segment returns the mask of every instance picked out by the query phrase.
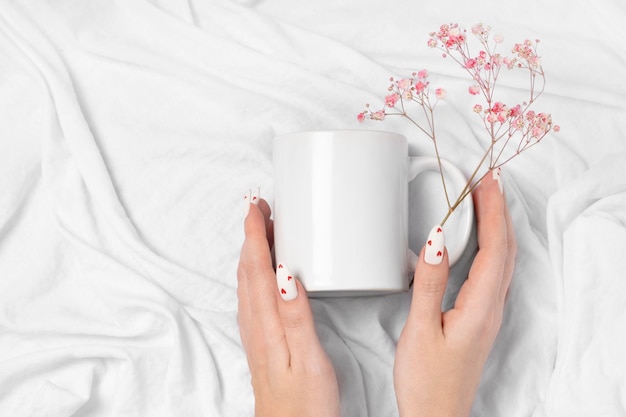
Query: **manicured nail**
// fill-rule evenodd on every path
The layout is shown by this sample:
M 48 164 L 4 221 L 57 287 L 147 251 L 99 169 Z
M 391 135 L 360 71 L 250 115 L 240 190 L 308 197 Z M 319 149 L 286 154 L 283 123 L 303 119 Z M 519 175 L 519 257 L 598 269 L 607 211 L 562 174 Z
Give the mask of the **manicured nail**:
M 444 249 L 445 245 L 444 238 L 444 234 L 441 225 L 435 225 L 430 232 L 427 239 L 424 257 L 425 262 L 432 265 L 436 265 L 440 264 L 443 258 Z
M 260 197 L 260 187 L 257 187 L 254 191 L 250 190 L 249 192 L 244 195 L 244 219 L 248 215 L 250 207 L 250 204 L 253 204 L 258 205 L 258 204 Z
M 246 218 L 249 212 L 250 207 L 251 195 L 251 191 L 247 191 L 249 192 L 244 195 L 244 208 L 243 206 L 244 212 L 244 218 Z
M 257 187 L 256 189 L 251 192 L 250 202 L 253 204 L 258 205 L 260 197 L 260 187 Z
M 297 286 L 294 278 L 284 263 L 278 263 L 277 268 L 276 275 L 278 287 L 279 292 L 283 300 L 288 301 L 292 300 L 296 298 L 298 294 Z
M 492 178 L 495 180 L 497 180 L 499 188 L 501 194 L 503 194 L 503 183 L 501 177 L 501 168 L 499 167 L 492 171 Z

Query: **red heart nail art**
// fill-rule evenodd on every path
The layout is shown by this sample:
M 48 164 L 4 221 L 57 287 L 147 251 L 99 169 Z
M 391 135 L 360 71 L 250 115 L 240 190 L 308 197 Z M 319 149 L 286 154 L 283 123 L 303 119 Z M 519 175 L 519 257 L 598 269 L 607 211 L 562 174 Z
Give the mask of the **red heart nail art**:
M 281 294 L 285 295 L 286 293 L 285 289 L 283 288 L 281 288 Z
M 288 276 L 287 279 L 288 281 L 293 279 L 293 277 L 292 276 Z
M 442 256 L 442 251 L 438 251 L 437 254 L 438 257 Z
M 282 263 L 281 265 L 280 263 L 278 266 L 279 269 L 282 269 L 283 267 Z
M 438 229 L 437 227 L 437 233 L 443 232 L 441 231 L 443 230 L 439 227 Z
M 251 199 L 254 201 L 258 198 L 255 196 Z
M 432 246 L 432 240 L 430 240 L 426 243 L 430 246 Z

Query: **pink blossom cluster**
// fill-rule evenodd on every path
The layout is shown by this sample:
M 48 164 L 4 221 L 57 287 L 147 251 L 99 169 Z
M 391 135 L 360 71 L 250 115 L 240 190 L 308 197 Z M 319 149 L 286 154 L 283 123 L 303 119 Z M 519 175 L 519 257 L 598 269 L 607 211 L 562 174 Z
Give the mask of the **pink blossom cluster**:
M 484 104 L 474 104 L 473 111 L 480 115 L 494 144 L 502 139 L 508 142 L 512 135 L 521 134 L 523 142 L 538 141 L 551 131 L 559 132 L 560 128 L 552 123 L 552 119 L 549 113 L 536 113 L 529 108 L 542 93 L 545 79 L 537 49 L 539 40 L 516 43 L 511 50 L 512 56 L 505 56 L 496 51 L 497 47 L 505 39 L 500 35 L 491 36 L 491 28 L 480 23 L 471 27 L 471 34 L 477 38 L 480 49 L 476 54 L 471 54 L 467 36 L 469 32 L 455 23 L 441 25 L 438 30 L 429 34 L 428 46 L 442 50 L 444 59 L 449 57 L 458 63 L 471 77 L 473 83 L 468 86 L 468 93 L 473 96 L 481 96 L 484 100 Z M 389 93 L 385 98 L 385 105 L 381 110 L 372 111 L 367 104 L 365 110 L 357 115 L 359 122 L 368 119 L 382 121 L 389 115 L 400 115 L 409 119 L 434 139 L 434 132 L 427 132 L 408 114 L 405 105 L 410 102 L 415 102 L 432 115 L 436 102 L 431 105 L 429 83 L 427 70 L 421 70 L 410 77 L 397 80 L 391 79 L 392 84 L 388 88 Z M 522 104 L 508 105 L 494 99 L 495 88 L 503 67 L 508 70 L 519 69 L 528 71 L 530 76 L 529 99 Z M 447 90 L 438 87 L 435 91 L 435 99 L 440 100 L 447 98 Z M 434 130 L 434 125 L 429 123 L 430 130 Z M 490 161 L 493 165 L 499 161 Z
M 368 103 L 364 110 L 356 116 L 360 123 L 367 119 L 380 121 L 384 120 L 387 115 L 402 115 L 405 111 L 405 105 L 410 102 L 414 102 L 423 107 L 433 109 L 434 107 L 430 102 L 430 81 L 428 81 L 429 72 L 424 69 L 414 73 L 409 77 L 396 80 L 391 76 L 390 81 L 391 83 L 388 88 L 388 93 L 384 99 L 384 106 L 381 110 L 372 111 Z M 435 88 L 435 96 L 437 100 L 444 100 L 447 96 L 447 91 L 442 88 Z
M 528 142 L 530 141 L 529 137 L 532 139 L 540 139 L 551 130 L 558 132 L 561 128 L 557 125 L 553 125 L 551 115 L 547 113 L 539 112 L 541 113 L 536 113 L 531 110 L 526 113 L 524 119 L 516 120 L 517 126 L 521 131 L 525 129 L 524 136 Z
M 465 35 L 467 31 L 454 24 L 440 26 L 439 31 L 430 33 L 428 46 L 442 50 L 443 56 L 452 58 L 469 74 L 473 82 L 468 88 L 468 93 L 473 96 L 481 96 L 485 101 L 486 110 L 482 111 L 483 105 L 479 104 L 474 105 L 473 110 L 482 117 L 493 143 L 503 139 L 507 142 L 515 134 L 521 134 L 523 143 L 541 140 L 548 132 L 561 130 L 557 125 L 553 125 L 551 115 L 547 113 L 536 113 L 529 108 L 542 93 L 545 80 L 540 58 L 537 53 L 538 40 L 532 41 L 528 39 L 521 43 L 516 43 L 511 50 L 512 56 L 505 56 L 496 51 L 498 46 L 504 39 L 500 34 L 490 38 L 491 27 L 476 23 L 470 30 L 477 38 L 480 48 L 477 54 L 471 54 Z M 508 70 L 521 69 L 529 72 L 530 84 L 528 102 L 511 106 L 495 100 L 494 93 L 497 81 L 503 68 Z M 497 124 L 506 124 L 508 128 L 503 130 L 493 127 Z
M 432 47 L 436 47 L 439 41 L 448 48 L 455 48 L 460 47 L 465 44 L 466 38 L 466 31 L 460 28 L 458 24 L 445 24 L 440 26 L 439 31 L 431 33 L 431 37 L 429 41 L 428 40 L 428 45 Z
M 552 130 L 558 132 L 560 129 L 558 125 L 553 125 L 551 115 L 543 112 L 537 113 L 531 110 L 523 113 L 521 105 L 518 104 L 512 107 L 507 106 L 501 102 L 495 102 L 492 107 L 484 110 L 480 104 L 476 104 L 473 109 L 477 113 L 484 113 L 484 118 L 489 125 L 508 125 L 509 135 L 521 131 L 523 139 L 527 142 L 540 139 Z
M 539 40 L 531 41 L 527 39 L 522 43 L 518 43 L 513 46 L 512 52 L 516 55 L 518 59 L 513 61 L 518 61 L 518 66 L 523 68 L 524 64 L 522 62 L 526 63 L 526 67 L 536 68 L 540 66 L 541 62 L 539 57 L 537 54 L 537 45 L 539 42 Z
M 484 161 L 488 161 L 488 170 L 498 168 L 532 146 L 537 145 L 549 132 L 560 132 L 560 127 L 553 123 L 551 114 L 533 110 L 532 106 L 543 92 L 545 77 L 537 49 L 540 40 L 515 43 L 508 56 L 497 51 L 505 38 L 500 35 L 491 36 L 491 28 L 482 24 L 472 26 L 471 33 L 479 45 L 478 53 L 472 53 L 467 31 L 455 23 L 440 25 L 438 30 L 430 33 L 427 45 L 442 51 L 442 56 L 453 60 L 472 78 L 466 92 L 483 101 L 473 105 L 472 110 L 479 115 L 490 140 L 485 155 L 469 180 L 468 185 L 453 205 L 449 205 L 449 215 L 483 178 L 478 173 Z M 391 81 L 382 109 L 372 111 L 369 105 L 356 117 L 361 122 L 367 119 L 382 121 L 388 115 L 396 115 L 408 119 L 432 140 L 438 159 L 437 140 L 435 133 L 434 109 L 439 100 L 447 99 L 448 93 L 443 87 L 435 89 L 432 102 L 428 70 L 422 70 L 409 77 Z M 526 71 L 529 81 L 528 96 L 521 104 L 508 105 L 495 97 L 496 86 L 503 71 Z M 415 102 L 420 110 L 414 117 L 406 106 Z

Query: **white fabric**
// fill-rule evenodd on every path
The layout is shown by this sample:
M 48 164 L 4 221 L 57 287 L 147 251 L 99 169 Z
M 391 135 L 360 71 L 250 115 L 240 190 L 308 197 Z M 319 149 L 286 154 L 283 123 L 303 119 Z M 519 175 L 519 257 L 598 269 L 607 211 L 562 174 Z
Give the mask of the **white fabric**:
M 418 3 L 407 0 L 384 3 L 372 0 L 296 2 L 287 1 L 165 0 L 0 1 L 0 416 L 252 416 L 253 401 L 245 355 L 239 339 L 236 317 L 236 269 L 242 237 L 242 195 L 251 187 L 260 185 L 262 196 L 272 202 L 271 142 L 274 135 L 299 130 L 337 128 L 385 129 L 407 134 L 413 153 L 433 153 L 429 143 L 401 119 L 358 125 L 355 117 L 365 103 L 380 104 L 390 75 L 399 76 L 427 67 L 434 81 L 448 88 L 450 100 L 439 109 L 442 154 L 469 172 L 480 153 L 481 134 L 467 94 L 451 98 L 452 91 L 463 92 L 468 82 L 455 67 L 425 45 L 428 33 L 444 22 L 488 23 L 509 42 L 538 38 L 548 85 L 538 107 L 551 112 L 563 131 L 504 168 L 505 186 L 519 242 L 519 254 L 502 329 L 490 356 L 473 411 L 475 416 L 618 416 L 626 414 L 626 283 L 626 141 L 625 4 L 614 1 L 582 2 L 529 0 L 506 3 L 489 0 Z M 336 368 L 345 416 L 396 416 L 392 377 L 395 343 L 407 315 L 410 293 L 385 297 L 312 301 L 319 335 Z M 470 262 L 469 253 L 452 272 L 448 306 Z M 516 88 L 502 86 L 503 96 L 513 95 Z

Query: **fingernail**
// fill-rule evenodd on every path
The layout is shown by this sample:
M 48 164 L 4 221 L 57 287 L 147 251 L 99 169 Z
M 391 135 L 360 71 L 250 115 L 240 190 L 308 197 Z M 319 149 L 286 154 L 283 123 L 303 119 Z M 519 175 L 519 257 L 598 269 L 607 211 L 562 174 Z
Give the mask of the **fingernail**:
M 497 180 L 499 189 L 501 194 L 503 194 L 503 182 L 501 178 L 501 167 L 495 168 L 497 169 L 492 170 L 492 178 L 495 180 Z
M 244 195 L 244 208 L 243 206 L 244 212 L 244 218 L 246 218 L 249 212 L 250 208 L 251 195 L 251 191 L 247 191 L 249 192 Z
M 295 299 L 297 297 L 298 293 L 297 287 L 295 279 L 288 269 L 284 263 L 278 263 L 277 268 L 276 275 L 278 287 L 279 292 L 283 300 L 288 301 Z
M 436 265 L 440 264 L 443 258 L 444 248 L 445 247 L 444 234 L 441 225 L 435 225 L 430 232 L 427 239 L 425 253 L 424 258 L 425 262 L 432 265 Z
M 253 204 L 258 205 L 259 200 L 260 196 L 260 187 L 257 187 L 255 191 L 254 189 L 251 193 L 251 195 L 250 202 Z
M 244 219 L 248 215 L 250 207 L 250 204 L 253 204 L 258 205 L 258 204 L 260 197 L 260 187 L 257 187 L 254 191 L 250 190 L 249 192 L 244 195 Z

